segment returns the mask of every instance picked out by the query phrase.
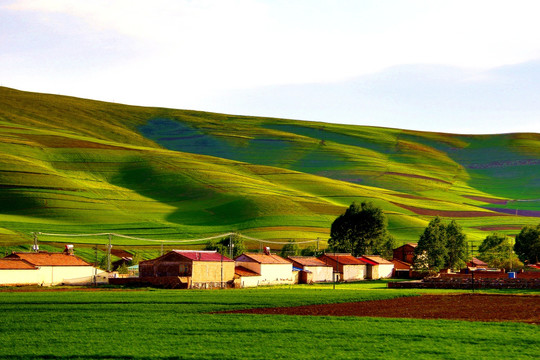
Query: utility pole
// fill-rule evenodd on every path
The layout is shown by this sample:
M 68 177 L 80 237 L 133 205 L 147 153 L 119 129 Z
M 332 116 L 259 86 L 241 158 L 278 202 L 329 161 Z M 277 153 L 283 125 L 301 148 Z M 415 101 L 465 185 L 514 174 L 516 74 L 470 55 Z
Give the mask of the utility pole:
M 33 239 L 34 241 L 33 248 L 32 248 L 34 252 L 38 252 L 39 251 L 38 238 L 38 234 L 35 232 L 33 232 Z
M 221 244 L 220 260 L 221 270 L 221 274 L 220 289 L 224 288 L 223 287 L 223 245 Z
M 112 235 L 110 232 L 108 235 L 108 244 L 107 261 L 107 271 L 110 272 L 111 270 L 111 250 L 112 246 L 111 243 L 112 239 Z

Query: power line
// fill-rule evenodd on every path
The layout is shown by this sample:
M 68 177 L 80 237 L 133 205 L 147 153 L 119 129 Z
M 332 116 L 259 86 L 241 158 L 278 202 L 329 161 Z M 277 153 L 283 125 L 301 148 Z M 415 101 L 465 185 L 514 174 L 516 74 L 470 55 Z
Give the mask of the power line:
M 220 238 L 224 238 L 229 236 L 236 235 L 247 240 L 263 243 L 281 245 L 289 244 L 291 242 L 284 242 L 260 239 L 237 233 L 231 232 L 213 236 L 204 238 L 194 239 L 168 240 L 162 240 L 145 238 L 113 233 L 104 233 L 82 234 L 67 234 L 69 233 L 62 234 L 38 232 L 35 232 L 34 235 L 39 235 L 59 237 L 82 237 L 105 236 L 113 236 L 132 240 L 163 243 L 185 243 L 204 242 Z M 294 241 L 294 243 L 298 244 L 315 243 L 321 240 L 316 239 L 315 238 L 314 240 Z

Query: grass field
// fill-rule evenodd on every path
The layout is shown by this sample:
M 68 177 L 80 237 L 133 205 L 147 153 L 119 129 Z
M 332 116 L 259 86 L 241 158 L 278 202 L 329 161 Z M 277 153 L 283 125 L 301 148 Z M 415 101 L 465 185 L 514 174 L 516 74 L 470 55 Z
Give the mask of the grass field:
M 229 314 L 209 314 L 209 312 L 253 307 L 282 306 L 384 299 L 400 296 L 415 295 L 419 292 L 387 289 L 382 281 L 369 283 L 338 285 L 334 291 L 331 285 L 211 291 L 123 291 L 0 293 L 0 310 L 2 314 L 0 325 L 0 358 L 5 359 L 275 359 L 283 358 L 383 359 L 497 359 L 501 358 L 528 359 L 536 357 L 540 348 L 538 326 L 519 323 L 488 323 L 459 321 L 334 317 Z
M 321 239 L 321 247 L 328 238 L 330 224 L 351 202 L 368 200 L 383 208 L 389 220 L 389 228 L 399 244 L 416 241 L 433 215 L 456 220 L 464 228 L 469 240 L 477 244 L 495 230 L 514 236 L 524 225 L 537 225 L 540 221 L 540 134 L 456 135 L 370 127 L 239 116 L 170 109 L 131 106 L 60 96 L 25 92 L 0 87 L 0 246 L 32 244 L 32 232 L 79 233 L 111 232 L 160 240 L 194 239 L 234 231 L 257 238 L 276 241 Z M 107 244 L 107 237 L 73 239 L 41 236 L 40 242 L 79 242 L 85 244 Z M 126 247 L 144 245 L 155 248 L 155 243 L 114 238 L 114 245 Z M 258 248 L 260 243 L 252 243 L 250 248 Z

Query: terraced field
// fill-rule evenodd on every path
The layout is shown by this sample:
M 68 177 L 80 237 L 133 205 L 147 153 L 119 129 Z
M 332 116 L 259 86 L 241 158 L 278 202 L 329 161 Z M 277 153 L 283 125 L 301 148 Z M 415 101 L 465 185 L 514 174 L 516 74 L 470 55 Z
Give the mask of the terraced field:
M 540 134 L 511 134 L 479 136 L 427 133 L 404 130 L 228 115 L 170 109 L 137 107 L 61 96 L 24 92 L 2 87 L 0 91 L 0 243 L 4 245 L 31 244 L 33 232 L 60 233 L 93 233 L 112 232 L 146 238 L 167 240 L 192 239 L 233 231 L 265 240 L 312 240 L 320 237 L 323 247 L 333 219 L 353 201 L 369 200 L 382 207 L 388 217 L 390 231 L 400 243 L 415 241 L 433 215 L 456 219 L 472 241 L 478 242 L 495 230 L 512 235 L 528 224 L 537 225 L 540 221 Z M 108 237 L 78 238 L 40 236 L 40 241 L 106 243 Z M 126 246 L 156 244 L 115 237 L 114 244 Z

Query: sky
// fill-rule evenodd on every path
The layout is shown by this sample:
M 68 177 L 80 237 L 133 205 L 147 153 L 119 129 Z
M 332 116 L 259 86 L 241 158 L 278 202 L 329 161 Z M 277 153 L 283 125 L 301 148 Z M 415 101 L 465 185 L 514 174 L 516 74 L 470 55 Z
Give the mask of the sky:
M 127 104 L 199 110 L 241 115 L 249 115 L 442 132 L 481 134 L 540 131 L 540 1 L 428 0 L 267 0 L 0 0 L 0 85 L 22 90 L 68 95 Z

